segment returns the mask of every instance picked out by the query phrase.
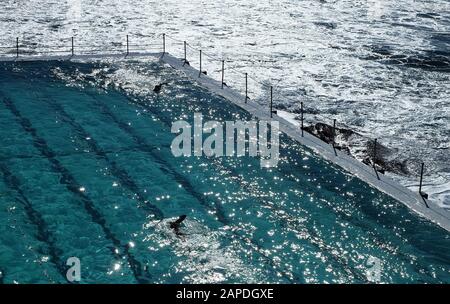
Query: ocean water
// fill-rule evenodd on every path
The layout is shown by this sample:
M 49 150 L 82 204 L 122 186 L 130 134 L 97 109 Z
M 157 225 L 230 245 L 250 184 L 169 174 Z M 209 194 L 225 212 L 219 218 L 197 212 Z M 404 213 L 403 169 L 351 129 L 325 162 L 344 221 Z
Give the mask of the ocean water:
M 174 135 L 170 133 L 172 122 L 181 119 L 192 121 L 194 112 L 202 112 L 206 120 L 249 120 L 249 115 L 222 98 L 211 94 L 172 69 L 156 61 L 128 61 L 83 63 L 67 62 L 1 63 L 0 68 L 0 217 L 0 269 L 3 283 L 64 283 L 68 257 L 78 257 L 81 261 L 81 283 L 257 283 L 266 282 L 289 283 L 367 283 L 373 281 L 403 283 L 450 283 L 450 235 L 444 230 L 413 213 L 405 206 L 317 156 L 285 135 L 280 136 L 280 160 L 278 168 L 260 168 L 259 159 L 250 157 L 178 157 L 172 155 L 170 145 Z M 177 238 L 168 224 L 181 214 L 189 216 L 180 230 L 185 234 Z M 160 94 L 152 93 L 150 83 L 167 83 Z M 374 270 L 380 277 L 371 276 Z
M 205 50 L 204 67 L 212 77 L 220 78 L 220 60 L 213 61 L 208 55 L 227 60 L 226 83 L 237 89 L 243 89 L 243 73 L 248 72 L 250 77 L 251 97 L 264 103 L 268 100 L 267 85 L 274 85 L 276 108 L 298 114 L 300 101 L 304 102 L 307 113 L 306 120 L 311 123 L 320 122 L 330 123 L 336 117 L 339 127 L 349 128 L 368 138 L 376 138 L 393 151 L 389 157 L 403 164 L 408 173 L 392 176 L 416 192 L 418 185 L 419 166 L 422 161 L 426 163 L 425 189 L 430 195 L 430 199 L 447 208 L 450 204 L 449 114 L 450 86 L 450 0 L 419 1 L 411 0 L 388 1 L 384 0 L 353 1 L 283 0 L 274 1 L 260 0 L 239 1 L 235 0 L 211 1 L 139 1 L 131 0 L 85 1 L 81 0 L 61 1 L 44 0 L 16 1 L 9 0 L 0 2 L 0 47 L 15 46 L 15 38 L 20 37 L 21 44 L 32 47 L 28 51 L 39 54 L 62 49 L 69 51 L 70 37 L 75 36 L 76 52 L 91 48 L 105 51 L 106 47 L 124 50 L 125 36 L 129 34 L 132 48 L 161 49 L 161 33 L 167 33 L 167 50 L 182 57 L 183 49 L 181 41 L 185 40 L 193 47 Z M 188 47 L 188 59 L 198 68 L 198 51 Z M 355 153 L 366 145 L 366 140 L 349 143 Z M 7 53 L 15 50 L 0 49 Z

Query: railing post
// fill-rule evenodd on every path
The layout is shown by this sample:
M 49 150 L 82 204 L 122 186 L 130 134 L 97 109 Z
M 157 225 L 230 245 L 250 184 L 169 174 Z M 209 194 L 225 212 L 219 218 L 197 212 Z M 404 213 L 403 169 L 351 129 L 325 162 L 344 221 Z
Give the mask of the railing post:
M 380 180 L 380 178 L 378 174 L 378 172 L 376 168 L 377 151 L 377 138 L 375 138 L 374 143 L 374 149 L 373 164 L 373 168 L 376 174 L 378 180 Z
M 197 77 L 200 77 L 202 72 L 202 50 L 199 50 L 200 64 L 199 76 Z
M 273 88 L 274 87 L 270 86 L 270 116 L 272 119 L 273 115 Z
M 74 54 L 74 37 L 71 37 L 71 55 L 73 58 Z
M 165 52 L 166 48 L 165 37 L 165 33 L 163 33 L 163 57 L 164 55 L 166 51 Z
M 424 163 L 422 163 L 421 166 L 420 181 L 419 190 L 419 192 L 422 196 L 422 187 L 423 177 L 424 167 Z
M 247 103 L 248 97 L 248 75 L 249 74 L 245 73 L 245 103 Z
M 187 48 L 186 41 L 184 41 L 184 59 L 183 66 L 186 64 L 187 60 Z
M 423 161 L 421 165 L 420 180 L 419 189 L 419 193 L 422 198 L 424 202 L 426 207 L 429 208 L 429 206 L 426 200 L 427 198 L 428 200 L 428 194 L 424 192 L 422 192 L 423 172 L 424 174 L 424 164 Z
M 301 135 L 303 138 L 304 134 L 304 121 L 303 102 L 301 102 Z
M 16 56 L 18 59 L 19 55 L 19 39 L 20 38 L 16 37 Z
M 333 137 L 332 140 L 332 145 L 335 155 L 336 156 L 337 156 L 337 152 L 335 146 L 336 128 L 336 119 L 334 119 L 333 122 L 332 137 Z
M 224 87 L 224 60 L 222 60 L 222 70 L 221 85 L 222 90 Z
M 129 37 L 130 36 L 126 35 L 126 48 L 127 48 L 126 53 L 127 57 L 129 54 Z

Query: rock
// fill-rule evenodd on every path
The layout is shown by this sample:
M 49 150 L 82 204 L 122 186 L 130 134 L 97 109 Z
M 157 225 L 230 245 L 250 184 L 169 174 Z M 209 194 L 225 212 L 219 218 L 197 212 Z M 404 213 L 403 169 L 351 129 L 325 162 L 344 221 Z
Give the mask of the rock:
M 332 143 L 333 139 L 333 127 L 329 125 L 322 123 L 317 123 L 314 125 L 308 126 L 303 129 L 321 139 L 327 143 Z M 339 128 L 335 128 L 336 137 L 340 137 L 345 140 L 348 140 L 349 138 L 357 133 L 349 129 Z M 362 135 L 357 134 L 360 136 Z
M 379 172 L 383 173 L 387 171 L 402 175 L 406 175 L 410 173 L 407 165 L 408 159 L 401 160 L 398 155 L 397 149 L 391 149 L 377 142 L 376 154 L 374 149 L 375 147 L 374 140 L 368 138 L 352 130 L 344 128 L 336 128 L 335 131 L 336 135 L 335 142 L 335 148 L 345 152 L 360 160 L 364 163 L 371 166 L 374 164 Z M 304 127 L 304 130 L 314 135 L 330 145 L 333 141 L 333 127 L 327 124 L 321 123 L 316 123 L 316 124 Z
M 375 154 L 375 147 L 374 140 L 369 139 L 366 144 L 366 149 L 365 153 L 370 160 L 380 167 L 380 170 L 387 171 L 399 174 L 406 175 L 410 173 L 407 167 L 407 159 L 403 160 L 399 159 L 396 155 L 397 149 L 391 149 L 377 142 Z

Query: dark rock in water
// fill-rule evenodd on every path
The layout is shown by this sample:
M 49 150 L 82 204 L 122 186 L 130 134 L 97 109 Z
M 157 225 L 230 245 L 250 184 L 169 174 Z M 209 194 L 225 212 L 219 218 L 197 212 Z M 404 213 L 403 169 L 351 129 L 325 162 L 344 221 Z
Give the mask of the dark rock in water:
M 169 84 L 165 82 L 163 83 L 158 84 L 154 87 L 153 92 L 158 93 L 156 94 L 160 93 L 161 90 L 163 85 Z
M 315 123 L 317 124 L 305 127 L 304 126 L 304 130 L 312 134 L 329 144 L 333 143 L 333 127 L 327 124 L 321 123 Z M 346 141 L 350 138 L 349 137 L 356 133 L 349 129 L 339 128 L 335 128 L 335 136 L 338 136 Z M 340 144 L 335 142 L 334 147 L 338 150 L 344 151 L 348 154 L 350 154 L 350 150 L 348 146 Z
M 410 173 L 407 167 L 407 160 L 400 160 L 393 155 L 396 151 L 395 149 L 391 149 L 377 142 L 376 151 L 375 150 L 375 140 L 368 140 L 366 146 L 366 150 L 365 154 L 368 156 L 362 161 L 367 164 L 373 163 L 379 167 L 381 171 L 387 171 L 395 173 L 405 175 Z
M 304 127 L 304 130 L 316 136 L 322 140 L 327 143 L 331 143 L 332 139 L 332 127 L 326 124 L 321 123 L 317 123 L 315 125 L 311 125 L 306 127 Z
M 397 150 L 389 148 L 377 142 L 376 153 L 375 152 L 375 141 L 367 138 L 360 134 L 352 130 L 344 128 L 335 128 L 336 137 L 335 148 L 345 152 L 359 159 L 364 163 L 371 166 L 374 164 L 379 172 L 383 173 L 386 171 L 403 175 L 410 174 L 407 165 L 407 160 L 401 160 L 397 155 Z M 329 144 L 333 143 L 333 127 L 330 125 L 322 123 L 316 123 L 316 124 L 304 127 L 304 130 L 314 135 Z
M 277 104 L 276 107 L 277 105 L 277 109 L 281 110 L 288 111 L 290 110 L 286 104 Z M 292 112 L 297 114 L 298 113 L 294 110 L 292 111 L 290 112 Z
M 94 82 L 96 81 L 96 77 L 92 75 L 87 75 L 83 78 L 87 81 L 91 81 Z
M 333 127 L 329 125 L 322 123 L 317 123 L 314 125 L 308 126 L 303 129 L 316 136 L 327 143 L 332 143 L 333 141 Z M 336 137 L 337 136 L 341 136 L 344 140 L 348 140 L 351 135 L 357 134 L 357 133 L 349 129 L 339 128 L 335 128 Z

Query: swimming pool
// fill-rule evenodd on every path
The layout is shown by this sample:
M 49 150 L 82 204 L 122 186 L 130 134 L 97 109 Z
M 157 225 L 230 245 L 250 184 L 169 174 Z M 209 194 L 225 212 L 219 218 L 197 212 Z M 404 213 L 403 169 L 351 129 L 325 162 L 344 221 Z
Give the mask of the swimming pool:
M 67 258 L 78 257 L 81 262 L 82 283 L 272 283 L 318 283 L 371 282 L 367 272 L 379 261 L 380 282 L 450 282 L 450 236 L 446 231 L 412 213 L 403 205 L 321 158 L 285 135 L 280 135 L 280 160 L 276 168 L 261 168 L 259 159 L 250 157 L 174 157 L 169 149 L 174 135 L 170 131 L 173 122 L 180 119 L 192 121 L 194 112 L 200 112 L 209 120 L 251 120 L 251 116 L 226 100 L 210 93 L 173 70 L 156 62 L 126 63 L 126 69 L 113 63 L 23 62 L 0 65 L 0 219 L 0 269 L 5 283 L 66 283 Z M 184 237 L 176 237 L 168 226 L 168 221 L 186 213 Z M 152 85 L 166 83 L 159 94 L 152 92 Z

